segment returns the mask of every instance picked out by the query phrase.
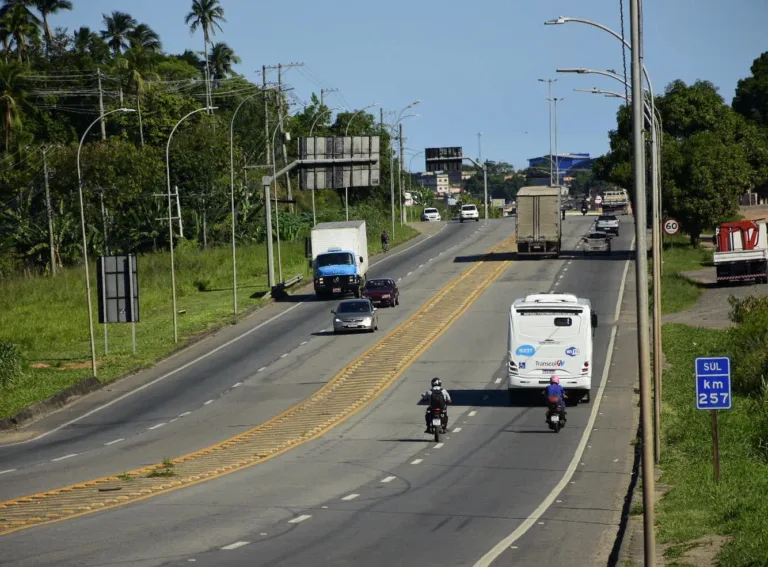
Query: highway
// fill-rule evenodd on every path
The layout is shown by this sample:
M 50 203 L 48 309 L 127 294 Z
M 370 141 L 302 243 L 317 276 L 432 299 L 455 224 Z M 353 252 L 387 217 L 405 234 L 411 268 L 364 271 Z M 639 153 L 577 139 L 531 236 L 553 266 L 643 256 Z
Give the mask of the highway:
M 636 423 L 632 389 L 636 381 L 633 274 L 625 253 L 631 245 L 631 217 L 624 217 L 622 234 L 609 257 L 567 256 L 558 260 L 515 261 L 442 336 L 421 354 L 400 379 L 371 405 L 325 435 L 262 464 L 211 481 L 119 508 L 2 536 L 0 565 L 328 565 L 434 565 L 545 564 L 604 565 L 615 534 L 631 462 Z M 254 426 L 312 393 L 382 336 L 326 336 L 332 303 L 308 302 L 276 305 L 260 315 L 259 325 L 280 313 L 290 311 L 215 354 L 88 417 L 40 439 L 0 449 L 1 468 L 18 468 L 2 477 L 0 499 L 41 491 L 190 452 Z M 543 406 L 508 407 L 505 382 L 507 311 L 511 301 L 530 292 L 565 291 L 590 298 L 601 319 L 594 343 L 593 402 L 569 409 L 568 425 L 558 436 L 546 429 Z M 486 225 L 448 225 L 440 234 L 373 269 L 371 274 L 401 278 L 401 307 L 381 310 L 381 327 L 392 328 L 480 255 L 513 232 L 514 220 L 501 218 Z M 453 396 L 450 432 L 438 447 L 424 433 L 423 408 L 415 404 L 435 374 L 441 377 Z M 189 362 L 182 356 L 155 371 L 69 411 L 93 410 L 109 398 L 156 379 L 174 364 Z M 564 247 L 573 251 L 592 220 L 569 216 L 564 225 Z M 223 344 L 244 330 L 230 329 L 210 342 Z M 47 422 L 54 427 L 75 415 L 64 411 Z

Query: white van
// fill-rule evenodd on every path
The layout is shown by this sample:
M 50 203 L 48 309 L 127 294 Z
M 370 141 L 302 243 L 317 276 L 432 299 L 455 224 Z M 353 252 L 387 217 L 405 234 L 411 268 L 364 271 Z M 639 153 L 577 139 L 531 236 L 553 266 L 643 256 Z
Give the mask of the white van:
M 548 385 L 551 377 L 555 375 L 559 377 L 561 386 L 565 388 L 571 402 L 576 402 L 583 398 L 590 401 L 593 339 L 594 331 L 597 326 L 597 315 L 592 311 L 590 300 L 570 294 L 549 293 L 532 295 L 514 300 L 509 313 L 508 361 L 508 387 L 510 404 L 514 403 L 517 394 L 521 389 L 542 390 Z

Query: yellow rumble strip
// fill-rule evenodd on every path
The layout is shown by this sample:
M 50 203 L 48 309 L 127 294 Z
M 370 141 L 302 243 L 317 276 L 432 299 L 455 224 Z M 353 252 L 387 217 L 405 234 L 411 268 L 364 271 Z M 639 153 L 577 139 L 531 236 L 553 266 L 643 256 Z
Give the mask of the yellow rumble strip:
M 397 379 L 405 369 L 445 332 L 450 326 L 512 262 L 480 260 L 450 282 L 415 313 L 346 367 L 312 396 L 259 426 L 205 449 L 161 463 L 114 476 L 105 477 L 0 503 L 0 535 L 32 527 L 55 522 L 135 502 L 180 488 L 216 478 L 267 460 L 322 435 L 368 405 Z M 493 248 L 490 252 L 506 253 L 514 251 L 514 237 Z

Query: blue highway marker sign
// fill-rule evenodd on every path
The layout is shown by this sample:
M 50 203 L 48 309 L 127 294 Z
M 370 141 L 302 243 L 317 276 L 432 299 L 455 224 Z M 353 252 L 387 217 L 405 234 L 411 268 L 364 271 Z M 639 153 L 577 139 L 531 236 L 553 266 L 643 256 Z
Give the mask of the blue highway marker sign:
M 695 359 L 696 381 L 696 408 L 703 410 L 718 410 L 731 409 L 731 370 L 730 357 L 701 357 Z

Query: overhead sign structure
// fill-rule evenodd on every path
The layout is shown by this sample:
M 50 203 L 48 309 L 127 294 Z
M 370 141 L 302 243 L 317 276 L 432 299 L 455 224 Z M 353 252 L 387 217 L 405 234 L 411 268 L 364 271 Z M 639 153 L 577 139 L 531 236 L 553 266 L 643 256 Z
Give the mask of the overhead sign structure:
M 731 409 L 731 369 L 729 357 L 701 357 L 695 359 L 696 377 L 696 401 L 697 409 L 704 410 L 724 410 Z
M 300 162 L 308 162 L 328 160 L 369 160 L 371 163 L 323 164 L 300 163 L 300 190 L 311 190 L 357 188 L 380 186 L 380 136 L 328 136 L 326 137 L 301 137 L 299 145 Z
M 677 220 L 673 218 L 669 218 L 664 222 L 663 227 L 665 234 L 672 236 L 676 234 L 680 231 L 680 224 Z
M 434 172 L 438 171 L 451 172 L 459 172 L 462 170 L 463 156 L 462 147 L 444 147 L 440 148 L 425 148 L 425 164 L 427 172 Z

